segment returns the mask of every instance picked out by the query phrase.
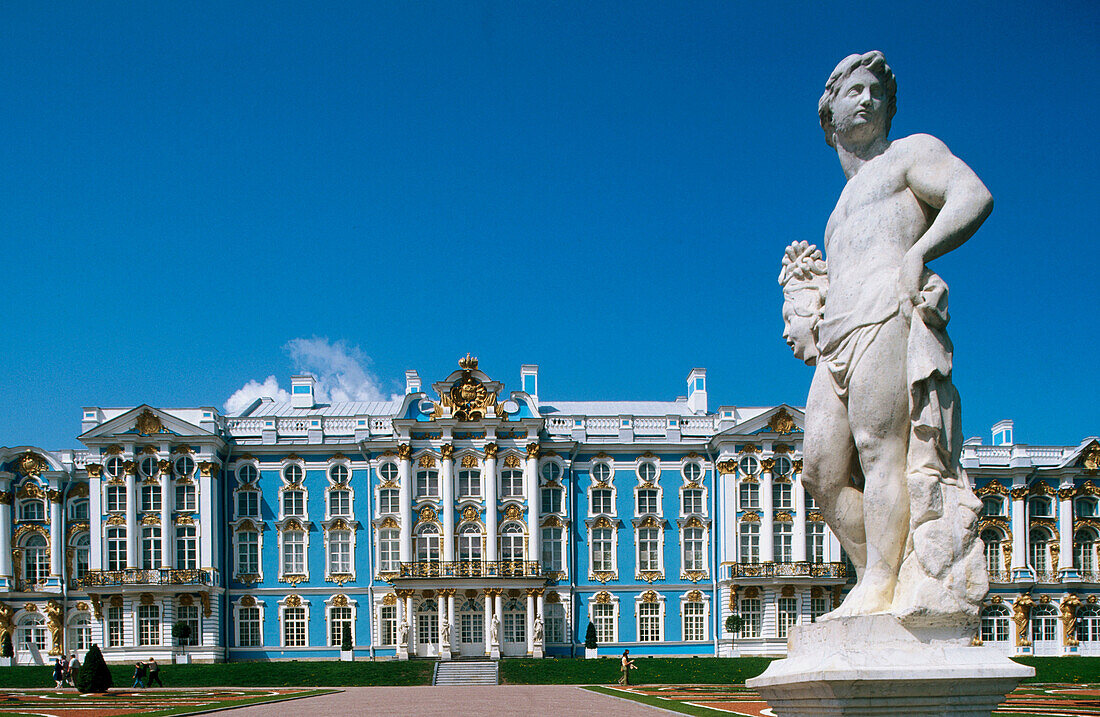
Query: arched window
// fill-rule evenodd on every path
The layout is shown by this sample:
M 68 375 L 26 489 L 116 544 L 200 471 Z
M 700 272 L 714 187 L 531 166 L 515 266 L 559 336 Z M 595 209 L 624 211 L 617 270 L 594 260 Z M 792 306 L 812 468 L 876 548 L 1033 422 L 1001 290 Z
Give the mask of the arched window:
M 1030 617 L 1032 628 L 1032 640 L 1037 642 L 1040 641 L 1053 641 L 1057 639 L 1057 630 L 1058 614 L 1056 609 L 1051 605 L 1038 605 L 1032 608 Z
M 758 563 L 760 559 L 759 552 L 759 543 L 760 539 L 758 523 L 742 522 L 739 527 L 740 559 L 740 563 Z
M 38 583 L 45 582 L 49 574 L 50 563 L 46 538 L 38 534 L 33 534 L 24 542 L 24 578 L 27 583 Z
M 438 606 L 434 599 L 426 599 L 421 602 L 418 608 L 416 629 L 418 643 L 422 645 L 429 645 L 435 643 L 439 638 Z
M 1000 532 L 996 530 L 989 529 L 982 531 L 981 537 L 985 545 L 985 552 L 987 569 L 991 576 L 997 575 L 1003 572 L 1002 551 L 1002 537 Z
M 71 577 L 74 580 L 80 580 L 87 572 L 89 568 L 90 552 L 90 539 L 88 533 L 81 533 L 72 541 L 73 555 L 73 573 Z
M 1095 642 L 1100 641 L 1100 607 L 1091 605 L 1087 605 L 1080 608 L 1077 613 L 1077 640 L 1084 642 Z
M 41 650 L 45 650 L 47 646 L 47 630 L 45 617 L 39 613 L 27 613 L 18 620 L 16 631 L 16 647 L 20 649 L 29 649 L 31 644 Z
M 45 503 L 41 500 L 32 498 L 28 498 L 21 501 L 19 505 L 19 521 L 45 521 Z
M 1031 562 L 1031 567 L 1036 571 L 1040 573 L 1049 571 L 1050 567 L 1048 546 L 1052 538 L 1051 534 L 1046 528 L 1040 527 L 1035 527 L 1030 531 L 1029 542 L 1029 558 Z
M 417 561 L 422 562 L 438 562 L 440 559 L 440 540 L 439 529 L 434 523 L 424 523 L 417 531 L 416 547 L 417 551 Z
M 87 613 L 80 612 L 74 615 L 70 620 L 68 624 L 67 635 L 70 651 L 85 650 L 89 649 L 91 645 L 91 622 Z
M 460 529 L 459 536 L 459 560 L 479 562 L 482 560 L 482 533 L 480 527 L 475 524 L 467 524 Z
M 982 499 L 982 508 L 981 515 L 984 517 L 996 517 L 1004 515 L 1003 510 L 1004 501 L 1002 497 L 998 496 L 987 496 Z
M 1090 528 L 1084 528 L 1074 533 L 1074 567 L 1083 572 L 1092 572 L 1096 570 L 1096 560 L 1097 538 L 1096 531 Z
M 981 639 L 985 642 L 1007 642 L 1009 638 L 1009 609 L 1003 605 L 991 605 L 984 608 L 981 613 Z
M 1097 499 L 1093 497 L 1083 497 L 1076 500 L 1076 516 L 1082 518 L 1093 517 L 1097 517 Z
M 521 561 L 525 559 L 524 533 L 521 526 L 516 523 L 507 523 L 502 527 L 500 537 L 500 560 L 510 560 Z

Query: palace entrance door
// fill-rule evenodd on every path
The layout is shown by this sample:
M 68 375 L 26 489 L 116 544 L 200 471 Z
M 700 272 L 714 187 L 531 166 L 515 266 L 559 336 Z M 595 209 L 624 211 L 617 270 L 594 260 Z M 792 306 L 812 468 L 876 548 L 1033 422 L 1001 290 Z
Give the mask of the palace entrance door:
M 466 599 L 458 608 L 457 644 L 454 646 L 461 657 L 480 657 L 485 655 L 486 649 L 484 642 L 485 629 L 483 604 L 473 599 Z

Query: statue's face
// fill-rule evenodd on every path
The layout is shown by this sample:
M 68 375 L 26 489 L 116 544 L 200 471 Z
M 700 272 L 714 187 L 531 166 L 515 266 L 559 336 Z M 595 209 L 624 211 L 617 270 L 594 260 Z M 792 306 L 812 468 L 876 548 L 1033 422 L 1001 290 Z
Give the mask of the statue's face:
M 887 121 L 887 101 L 885 88 L 877 76 L 865 67 L 860 67 L 845 79 L 836 97 L 832 102 L 832 121 L 837 135 L 857 143 L 869 142 L 880 136 L 885 136 Z
M 816 344 L 814 336 L 814 327 L 818 320 L 817 314 L 809 316 L 799 315 L 805 311 L 795 312 L 794 300 L 786 299 L 783 305 L 782 313 L 784 321 L 783 337 L 797 358 L 810 365 L 815 365 L 819 353 Z M 806 307 L 799 306 L 800 310 Z

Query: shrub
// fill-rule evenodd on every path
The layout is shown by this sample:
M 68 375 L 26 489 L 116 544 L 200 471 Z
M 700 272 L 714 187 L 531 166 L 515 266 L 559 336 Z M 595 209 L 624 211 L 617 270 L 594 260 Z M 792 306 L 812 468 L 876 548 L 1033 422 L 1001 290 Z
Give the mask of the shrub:
M 344 651 L 351 651 L 353 648 L 352 633 L 350 623 L 344 623 L 341 639 L 341 649 Z
M 12 641 L 10 632 L 6 632 L 3 637 L 2 641 L 0 641 L 0 657 L 4 657 L 8 658 L 12 657 L 14 653 L 13 650 Z
M 107 692 L 113 685 L 111 673 L 106 664 L 97 644 L 93 644 L 87 653 L 84 661 L 78 673 L 76 687 L 80 693 L 96 693 Z
M 725 625 L 726 631 L 736 636 L 744 628 L 744 619 L 740 616 L 736 614 L 731 614 L 726 618 Z
M 590 622 L 587 629 L 585 639 L 585 647 L 588 649 L 595 649 L 597 646 L 597 640 L 596 629 L 593 623 Z
M 186 621 L 179 621 L 173 624 L 171 632 L 172 636 L 177 639 L 178 644 L 182 645 L 184 641 L 188 640 L 191 636 L 191 627 Z

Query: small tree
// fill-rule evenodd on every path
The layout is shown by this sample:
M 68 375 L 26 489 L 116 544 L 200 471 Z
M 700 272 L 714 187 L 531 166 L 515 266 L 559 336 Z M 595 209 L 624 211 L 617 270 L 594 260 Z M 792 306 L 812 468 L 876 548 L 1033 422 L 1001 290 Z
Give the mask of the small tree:
M 725 625 L 725 630 L 735 637 L 736 637 L 744 627 L 744 620 L 739 614 L 731 614 L 726 618 Z M 735 641 L 732 638 L 731 643 Z
M 10 631 L 4 633 L 3 639 L 0 642 L 0 657 L 10 658 L 14 655 Z
M 80 693 L 98 693 L 107 692 L 113 685 L 112 677 L 97 644 L 93 644 L 87 653 L 83 664 L 77 675 L 76 687 Z
M 173 624 L 171 632 L 172 636 L 177 639 L 177 644 L 182 647 L 185 642 L 191 637 L 191 626 L 186 621 L 178 621 Z
M 346 652 L 353 650 L 353 644 L 351 626 L 349 623 L 344 623 L 341 638 L 341 650 Z
M 585 644 L 585 649 L 594 649 L 598 646 L 596 629 L 593 623 L 590 622 L 586 631 Z

